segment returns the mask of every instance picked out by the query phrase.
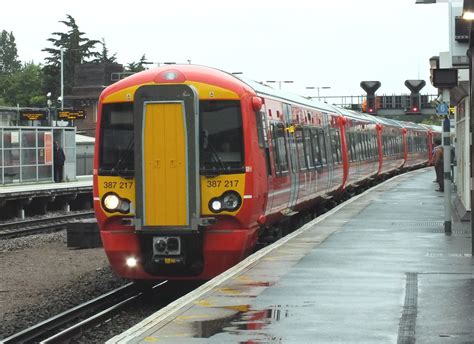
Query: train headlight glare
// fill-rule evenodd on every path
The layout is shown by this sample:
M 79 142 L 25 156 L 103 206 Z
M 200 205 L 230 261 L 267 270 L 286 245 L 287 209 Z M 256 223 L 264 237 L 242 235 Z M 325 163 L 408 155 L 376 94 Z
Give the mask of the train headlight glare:
M 137 262 L 138 263 L 136 258 L 134 257 L 130 257 L 126 259 L 126 265 L 131 268 L 133 268 L 137 266 Z
M 217 212 L 221 210 L 222 206 L 222 204 L 220 200 L 215 200 L 211 202 L 211 210 L 215 212 Z
M 209 208 L 212 212 L 217 213 L 224 211 L 236 211 L 240 207 L 242 203 L 242 199 L 240 195 L 235 191 L 230 190 L 223 193 L 221 196 L 211 199 L 209 203 Z
M 114 194 L 110 194 L 106 196 L 105 197 L 103 201 L 104 206 L 107 210 L 111 210 L 111 211 L 115 210 L 119 207 L 120 203 L 120 200 L 118 196 Z
M 122 198 L 116 194 L 112 192 L 110 193 L 105 194 L 102 200 L 102 205 L 105 211 L 110 212 L 119 212 L 124 214 L 129 213 L 131 208 L 131 204 L 130 200 Z

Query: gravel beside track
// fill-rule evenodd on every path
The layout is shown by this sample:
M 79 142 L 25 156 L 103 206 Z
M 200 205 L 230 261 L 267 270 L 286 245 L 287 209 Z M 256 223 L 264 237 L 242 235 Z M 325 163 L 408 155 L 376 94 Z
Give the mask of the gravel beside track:
M 102 294 L 124 284 L 128 281 L 117 278 L 108 266 L 108 261 L 102 248 L 90 249 L 71 249 L 66 246 L 66 236 L 65 231 L 54 233 L 37 235 L 0 241 L 0 324 L 0 340 L 44 320 L 65 310 Z

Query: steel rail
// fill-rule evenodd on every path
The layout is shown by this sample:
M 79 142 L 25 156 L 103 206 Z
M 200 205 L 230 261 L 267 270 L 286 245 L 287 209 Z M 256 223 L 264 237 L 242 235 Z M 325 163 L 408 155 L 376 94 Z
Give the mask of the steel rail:
M 72 220 L 91 217 L 94 215 L 94 211 L 87 210 L 89 211 L 83 211 L 51 217 L 32 219 L 0 224 L 0 239 L 8 239 L 21 236 L 24 236 L 47 230 L 58 230 L 63 228 Z
M 123 286 L 73 308 L 4 339 L 0 343 L 5 344 L 23 343 L 27 342 L 54 343 L 64 342 L 66 338 L 71 338 L 75 335 L 83 330 L 99 323 L 106 317 L 107 319 L 113 314 L 132 302 L 142 295 L 143 291 L 134 283 L 130 283 Z M 64 329 L 64 325 L 74 323 L 74 324 Z M 155 286 L 155 288 L 164 284 L 166 281 Z

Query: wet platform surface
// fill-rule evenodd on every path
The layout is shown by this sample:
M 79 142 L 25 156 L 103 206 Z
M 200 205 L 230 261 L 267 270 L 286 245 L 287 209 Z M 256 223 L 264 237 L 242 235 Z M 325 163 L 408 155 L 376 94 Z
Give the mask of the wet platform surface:
M 432 169 L 424 169 L 405 174 L 380 185 L 334 209 L 271 246 L 264 248 L 241 263 L 122 334 L 111 339 L 108 343 L 393 343 L 474 343 L 474 269 L 471 247 L 470 223 L 453 222 L 453 235 L 444 235 L 444 199 L 442 193 L 435 192 Z
M 92 191 L 92 176 L 78 176 L 76 181 L 68 181 L 57 183 L 52 182 L 46 183 L 12 184 L 0 186 L 0 199 L 11 199 L 22 198 L 26 196 L 32 196 L 37 197 L 73 191 Z

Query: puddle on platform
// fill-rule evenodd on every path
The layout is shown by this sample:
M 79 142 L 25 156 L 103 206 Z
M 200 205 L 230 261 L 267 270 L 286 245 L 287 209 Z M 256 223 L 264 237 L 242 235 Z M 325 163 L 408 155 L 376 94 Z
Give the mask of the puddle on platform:
M 279 342 L 280 338 L 269 338 L 265 331 L 258 332 L 273 323 L 278 322 L 290 317 L 293 309 L 301 307 L 309 307 L 314 305 L 310 303 L 302 305 L 276 305 L 264 310 L 254 310 L 248 305 L 240 305 L 225 307 L 222 308 L 237 311 L 232 315 L 228 315 L 214 319 L 194 322 L 196 332 L 194 337 L 203 338 L 209 338 L 214 335 L 221 333 L 226 333 L 233 336 L 237 336 L 245 338 L 243 341 L 239 340 L 240 343 L 276 342 Z

